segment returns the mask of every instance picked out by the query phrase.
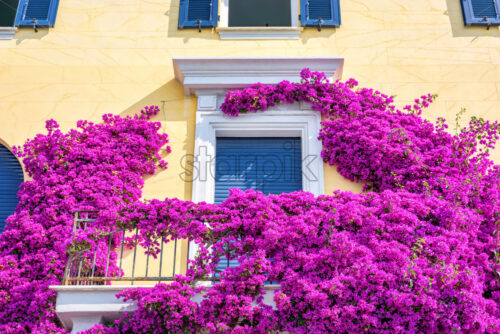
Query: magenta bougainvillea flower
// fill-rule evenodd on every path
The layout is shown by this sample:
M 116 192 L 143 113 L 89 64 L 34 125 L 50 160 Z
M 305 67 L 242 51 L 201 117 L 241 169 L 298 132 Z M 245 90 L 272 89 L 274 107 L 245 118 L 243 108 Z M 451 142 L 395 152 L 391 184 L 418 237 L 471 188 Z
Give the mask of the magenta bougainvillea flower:
M 284 331 L 302 333 L 500 333 L 499 226 L 500 167 L 491 162 L 489 154 L 499 136 L 499 123 L 473 118 L 467 126 L 452 136 L 441 118 L 434 125 L 420 116 L 436 96 L 423 95 L 401 111 L 396 109 L 391 97 L 370 89 L 359 89 L 355 80 L 329 83 L 324 75 L 305 69 L 300 83 L 282 82 L 276 85 L 257 84 L 245 89 L 228 92 L 221 111 L 234 117 L 244 112 L 259 112 L 280 103 L 308 102 L 325 117 L 318 138 L 323 145 L 322 158 L 348 179 L 366 185 L 362 195 L 339 191 L 317 197 L 305 192 L 267 196 L 257 191 L 232 190 L 228 199 L 219 205 L 170 199 L 141 202 L 142 177 L 167 166 L 158 153 L 168 142 L 166 135 L 158 133 L 159 124 L 147 120 L 159 110 L 152 106 L 133 118 L 105 115 L 102 124 L 79 122 L 78 129 L 63 134 L 52 120 L 47 123 L 48 135 L 40 135 L 29 141 L 18 152 L 33 180 L 24 183 L 19 194 L 20 203 L 0 240 L 0 330 L 7 332 L 65 332 L 57 324 L 53 309 L 55 295 L 47 286 L 59 283 L 69 250 L 82 246 L 105 257 L 107 245 L 98 244 L 97 233 L 118 227 L 140 230 L 139 242 L 155 255 L 161 240 L 186 239 L 198 244 L 198 255 L 189 263 L 187 272 L 170 284 L 159 284 L 153 288 L 128 290 L 118 296 L 137 302 L 138 310 L 109 325 L 96 325 L 86 333 L 264 333 Z M 72 213 L 83 208 L 100 211 L 94 227 L 78 234 L 72 233 Z M 218 283 L 200 286 L 199 281 L 213 274 L 220 257 L 225 255 L 237 260 L 239 266 L 224 270 Z M 280 283 L 281 287 L 274 292 L 275 308 L 263 303 L 264 282 Z M 203 300 L 197 304 L 191 299 L 196 294 L 203 294 Z

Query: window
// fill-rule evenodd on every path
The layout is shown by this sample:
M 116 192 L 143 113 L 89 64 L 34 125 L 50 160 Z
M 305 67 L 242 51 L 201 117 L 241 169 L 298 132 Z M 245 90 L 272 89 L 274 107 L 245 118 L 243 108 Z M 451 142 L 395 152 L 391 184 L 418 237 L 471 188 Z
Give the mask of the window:
M 500 0 L 461 0 L 461 3 L 464 20 L 464 24 L 468 26 L 473 25 L 482 25 L 486 26 L 495 25 L 500 25 Z
M 178 25 L 179 29 L 188 28 L 197 28 L 201 31 L 202 27 L 216 27 L 222 39 L 269 39 L 298 38 L 303 27 L 317 27 L 319 31 L 324 27 L 336 27 L 341 24 L 340 13 L 340 0 L 300 0 L 300 11 L 296 0 L 181 0 Z
M 229 189 L 238 188 L 244 190 L 251 189 L 258 190 L 266 194 L 279 194 L 302 190 L 301 137 L 279 137 L 275 138 L 263 137 L 252 138 L 232 137 L 217 137 L 216 142 L 215 167 L 215 203 L 220 203 L 227 198 Z
M 279 104 L 263 112 L 253 113 L 243 113 L 236 117 L 229 117 L 220 112 L 220 105 L 224 100 L 227 89 L 247 87 L 256 82 L 267 84 L 274 84 L 284 80 L 295 82 L 300 80 L 299 72 L 304 68 L 327 73 L 328 78 L 333 81 L 341 79 L 344 60 L 339 57 L 173 57 L 175 78 L 184 86 L 185 95 L 197 94 L 197 102 L 194 155 L 190 161 L 184 160 L 180 162 L 185 172 L 178 174 L 182 179 L 192 183 L 192 201 L 213 203 L 222 201 L 226 193 L 222 190 L 220 181 L 230 181 L 231 167 L 214 167 L 218 164 L 217 157 L 224 153 L 224 145 L 240 145 L 245 140 L 255 140 L 261 144 L 272 139 L 293 141 L 293 145 L 277 146 L 284 153 L 280 161 L 296 161 L 300 153 L 300 168 L 294 163 L 296 174 L 288 174 L 295 183 L 289 191 L 301 189 L 318 196 L 324 193 L 323 161 L 321 157 L 322 144 L 317 138 L 321 127 L 321 115 L 308 103 Z M 198 249 L 196 243 L 192 242 L 189 247 L 189 258 L 193 259 Z M 241 165 L 233 170 L 233 175 L 244 175 L 237 179 L 250 185 L 244 173 L 236 171 Z M 266 175 L 264 185 L 274 179 Z M 255 182 L 251 186 L 259 186 L 258 178 L 254 177 Z M 249 156 L 248 152 L 242 150 L 243 156 Z M 296 178 L 297 174 L 301 174 L 301 182 Z M 274 169 L 274 164 L 265 168 Z M 264 187 L 263 192 L 272 192 Z M 279 167 L 275 175 L 280 175 Z M 249 170 L 250 179 L 252 181 L 252 174 Z M 226 185 L 227 189 L 234 186 Z
M 0 0 L 0 40 L 12 39 L 17 29 L 14 26 L 15 19 L 18 6 L 18 0 Z
M 290 0 L 229 0 L 229 27 L 280 27 L 291 26 L 292 22 L 291 15 L 291 4 Z
M 0 3 L 0 27 L 13 27 L 17 11 L 19 0 L 1 0 Z
M 54 27 L 59 1 L 60 0 L 0 0 L 0 40 L 5 39 L 12 39 L 19 26 L 33 27 L 36 32 L 39 27 Z
M 13 214 L 18 203 L 17 194 L 20 185 L 23 181 L 23 171 L 21 166 L 16 157 L 4 146 L 0 144 L 0 233 L 2 232 L 5 226 L 5 222 L 8 217 Z
M 216 142 L 215 167 L 215 189 L 214 202 L 219 204 L 227 198 L 231 188 L 238 188 L 243 190 L 252 189 L 268 194 L 280 194 L 302 190 L 302 170 L 301 137 L 295 137 L 217 137 Z M 230 260 L 224 255 L 217 266 L 216 271 L 222 271 L 229 267 L 235 267 L 239 262 L 235 259 Z

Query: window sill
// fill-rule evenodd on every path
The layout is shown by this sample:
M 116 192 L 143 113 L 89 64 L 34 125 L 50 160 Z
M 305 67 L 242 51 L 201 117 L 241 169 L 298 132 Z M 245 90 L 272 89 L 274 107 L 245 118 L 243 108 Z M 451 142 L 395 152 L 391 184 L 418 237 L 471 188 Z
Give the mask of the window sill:
M 13 39 L 14 36 L 17 31 L 17 28 L 15 27 L 0 27 L 0 40 L 8 40 Z
M 219 33 L 221 40 L 228 39 L 299 39 L 301 33 L 303 29 L 302 27 L 219 27 L 215 30 Z

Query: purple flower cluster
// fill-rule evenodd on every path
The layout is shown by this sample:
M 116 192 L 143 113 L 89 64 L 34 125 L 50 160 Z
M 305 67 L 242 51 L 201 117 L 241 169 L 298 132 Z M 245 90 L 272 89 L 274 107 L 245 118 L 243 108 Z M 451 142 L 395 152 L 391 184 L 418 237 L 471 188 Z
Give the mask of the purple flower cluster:
M 156 107 L 146 107 L 139 116 L 123 118 L 112 115 L 103 115 L 103 124 L 96 124 L 85 121 L 78 122 L 78 129 L 64 133 L 58 129 L 58 124 L 52 120 L 47 121 L 48 135 L 38 135 L 16 151 L 17 155 L 23 158 L 24 167 L 32 180 L 23 183 L 18 194 L 19 203 L 14 214 L 8 218 L 6 229 L 0 236 L 0 333 L 50 332 L 64 332 L 57 324 L 54 310 L 56 294 L 48 289 L 48 285 L 59 284 L 66 264 L 67 254 L 71 249 L 74 214 L 75 210 L 98 210 L 101 228 L 115 224 L 118 211 L 127 204 L 139 200 L 143 183 L 143 176 L 153 174 L 157 166 L 167 167 L 157 152 L 168 142 L 167 135 L 158 133 L 161 124 L 147 121 L 160 110 Z M 75 235 L 75 240 L 89 240 L 85 235 Z M 101 247 L 101 262 L 105 261 L 106 250 Z
M 0 328 L 6 331 L 63 331 L 56 326 L 53 311 L 54 295 L 46 289 L 61 277 L 67 249 L 106 249 L 96 241 L 101 232 L 116 227 L 140 230 L 139 241 L 153 256 L 158 253 L 161 240 L 186 239 L 197 245 L 197 257 L 188 261 L 188 271 L 170 284 L 160 284 L 150 289 L 127 290 L 118 296 L 137 301 L 138 311 L 126 315 L 111 326 L 97 325 L 86 333 L 264 333 L 284 331 L 297 333 L 500 333 L 500 259 L 499 228 L 500 168 L 489 159 L 489 152 L 499 137 L 499 125 L 475 118 L 456 135 L 449 134 L 442 118 L 434 125 L 419 116 L 436 96 L 424 95 L 402 111 L 396 109 L 391 97 L 370 89 L 358 89 L 355 81 L 329 83 L 323 74 L 303 70 L 301 83 L 283 82 L 277 85 L 258 84 L 246 89 L 229 92 L 221 110 L 234 117 L 243 112 L 264 110 L 278 103 L 308 102 L 325 117 L 318 137 L 323 145 L 322 158 L 348 179 L 365 184 L 365 194 L 342 192 L 316 197 L 306 192 L 266 196 L 260 192 L 232 190 L 228 199 L 219 205 L 172 199 L 139 202 L 142 176 L 153 173 L 158 165 L 164 166 L 157 152 L 168 140 L 158 133 L 158 124 L 146 122 L 149 115 L 157 111 L 147 109 L 144 116 L 132 119 L 106 115 L 102 125 L 79 123 L 80 130 L 62 134 L 53 123 L 48 124 L 49 134 L 28 142 L 21 154 L 34 180 L 26 183 L 20 193 L 21 201 L 0 241 L 0 276 L 0 319 L 7 319 Z M 71 234 L 71 212 L 77 209 L 97 209 L 99 213 L 95 228 L 79 234 Z M 238 261 L 239 266 L 225 270 L 217 283 L 199 284 L 213 275 L 222 255 Z M 281 287 L 273 293 L 275 308 L 264 303 L 265 282 L 279 283 Z M 192 298 L 201 295 L 199 303 Z
M 233 190 L 229 198 L 220 205 L 185 202 L 170 199 L 144 204 L 136 204 L 128 208 L 135 221 L 134 226 L 140 226 L 144 242 L 154 243 L 160 236 L 173 236 L 172 231 L 182 231 L 181 237 L 197 242 L 200 248 L 198 259 L 192 262 L 186 276 L 180 276 L 168 289 L 163 285 L 121 294 L 138 301 L 139 310 L 121 319 L 109 333 L 119 328 L 121 333 L 193 332 L 200 329 L 213 333 L 223 332 L 240 333 L 267 333 L 271 331 L 288 331 L 292 333 L 363 333 L 435 333 L 497 333 L 500 325 L 498 310 L 498 289 L 495 275 L 492 271 L 492 257 L 486 243 L 489 238 L 479 231 L 485 218 L 474 209 L 460 206 L 452 207 L 449 201 L 411 192 L 386 190 L 380 193 L 355 194 L 343 192 L 317 197 L 305 192 L 265 196 L 261 192 Z M 214 266 L 224 254 L 238 261 L 239 267 L 224 270 L 220 282 L 211 286 L 194 288 L 196 282 L 214 272 Z M 264 281 L 279 282 L 282 286 L 274 295 L 276 310 L 262 303 Z M 190 297 L 201 292 L 204 297 L 200 304 L 193 303 Z M 99 326 L 88 333 L 108 332 Z

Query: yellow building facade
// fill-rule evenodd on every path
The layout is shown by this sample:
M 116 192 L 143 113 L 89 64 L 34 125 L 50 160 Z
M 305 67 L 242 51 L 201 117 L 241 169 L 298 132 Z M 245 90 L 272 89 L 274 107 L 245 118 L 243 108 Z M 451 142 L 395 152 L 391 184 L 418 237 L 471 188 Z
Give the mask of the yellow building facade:
M 281 29 L 283 38 L 241 38 L 243 33 L 254 34 L 255 30 L 227 29 L 227 0 L 220 0 L 218 10 L 221 17 L 218 28 L 178 29 L 180 0 L 60 0 L 54 27 L 39 27 L 36 33 L 32 27 L 6 28 L 11 37 L 0 39 L 0 143 L 9 149 L 40 133 L 45 133 L 45 119 L 55 119 L 64 131 L 73 128 L 78 120 L 100 121 L 103 114 L 133 115 L 147 105 L 158 105 L 162 111 L 153 119 L 162 123 L 162 128 L 169 135 L 172 152 L 168 157 L 168 169 L 148 178 L 143 191 L 144 199 L 175 197 L 184 200 L 198 200 L 194 182 L 184 176 L 191 168 L 185 157 L 195 156 L 196 122 L 201 100 L 179 80 L 174 60 L 205 57 L 224 59 L 256 59 L 270 57 L 301 59 L 341 59 L 341 68 L 337 67 L 336 77 L 344 80 L 355 78 L 362 87 L 370 87 L 395 96 L 396 103 L 400 108 L 425 93 L 440 95 L 423 116 L 431 120 L 444 116 L 453 127 L 456 114 L 464 107 L 463 123 L 473 115 L 494 121 L 500 119 L 500 30 L 498 26 L 465 26 L 460 0 L 340 0 L 341 26 L 334 28 L 301 27 L 297 22 L 295 28 Z M 328 194 L 337 189 L 361 192 L 361 185 L 349 183 L 331 167 L 325 164 L 321 173 L 323 179 L 321 191 Z M 181 243 L 176 256 L 177 273 L 182 271 L 189 251 L 186 243 Z M 291 0 L 291 8 L 300 14 L 300 0 Z M 500 148 L 491 153 L 496 163 L 500 163 Z M 280 29 L 263 27 L 263 34 L 273 34 Z M 131 268 L 131 254 L 128 250 L 125 266 Z M 142 259 L 137 270 L 145 270 Z

